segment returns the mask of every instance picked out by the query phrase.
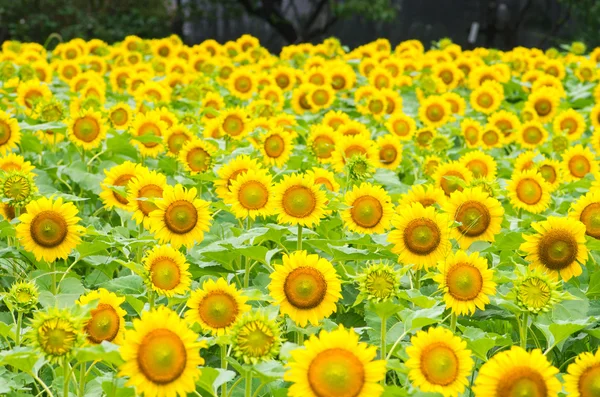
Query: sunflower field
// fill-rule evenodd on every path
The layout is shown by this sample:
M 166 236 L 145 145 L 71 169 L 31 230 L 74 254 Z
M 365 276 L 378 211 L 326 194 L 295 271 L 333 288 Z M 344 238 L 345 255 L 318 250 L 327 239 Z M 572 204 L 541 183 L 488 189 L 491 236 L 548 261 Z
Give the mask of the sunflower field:
M 466 50 L 444 38 L 427 50 L 415 39 L 394 46 L 384 38 L 352 50 L 334 39 L 285 47 L 277 57 L 250 35 L 222 44 L 210 40 L 188 47 L 177 36 L 148 40 L 133 36 L 111 45 L 99 40 L 62 42 L 51 51 L 36 43 L 3 42 L 0 62 L 0 396 L 293 397 L 367 397 L 437 396 L 515 397 L 600 397 L 600 195 L 600 47 L 588 53 L 582 42 L 544 51 L 519 47 L 507 52 L 483 48 Z

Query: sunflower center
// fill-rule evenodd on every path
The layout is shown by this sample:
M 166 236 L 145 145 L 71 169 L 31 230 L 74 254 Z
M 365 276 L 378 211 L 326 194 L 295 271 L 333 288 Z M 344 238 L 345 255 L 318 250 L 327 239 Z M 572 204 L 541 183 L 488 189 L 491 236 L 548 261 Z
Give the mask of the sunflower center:
M 579 380 L 578 389 L 581 397 L 595 397 L 600 396 L 600 365 L 597 364 L 585 370 L 583 374 L 582 373 Z
M 529 205 L 535 205 L 542 199 L 543 193 L 542 187 L 540 185 L 536 180 L 529 178 L 525 178 L 518 183 L 516 189 L 516 193 L 519 200 Z
M 204 149 L 200 147 L 195 147 L 190 150 L 187 154 L 186 158 L 188 165 L 192 171 L 197 172 L 203 172 L 207 170 L 210 164 L 211 157 L 209 153 Z
M 334 187 L 330 180 L 324 177 L 320 177 L 315 179 L 315 184 L 319 184 L 325 186 L 327 190 L 332 191 L 334 190 Z
M 484 161 L 475 159 L 477 160 L 472 160 L 468 163 L 466 165 L 476 178 L 485 177 L 486 177 L 488 173 L 488 169 L 487 165 Z
M 32 108 L 36 101 L 43 97 L 42 93 L 36 90 L 31 90 L 24 95 L 24 101 L 26 105 L 28 108 Z
M 69 352 L 72 346 L 72 342 L 75 338 L 74 332 L 64 328 L 65 324 L 62 324 L 60 320 L 47 320 L 41 328 L 39 337 L 40 339 L 40 344 L 46 353 L 57 356 L 61 356 Z M 55 324 L 49 324 L 55 322 Z
M 373 99 L 369 101 L 369 106 L 368 104 L 369 111 L 373 114 L 380 114 L 385 108 L 385 106 L 382 100 L 377 99 Z
M 379 154 L 380 162 L 383 164 L 389 164 L 393 163 L 396 159 L 398 155 L 398 153 L 396 149 L 393 145 L 385 145 L 380 149 Z
M 152 135 L 157 136 L 161 136 L 161 132 L 159 127 L 154 123 L 153 122 L 149 122 L 142 125 L 139 129 L 139 136 Z M 145 147 L 150 148 L 156 147 L 160 143 L 158 142 L 144 142 L 142 143 Z
M 328 92 L 325 90 L 321 89 L 317 89 L 311 94 L 311 98 L 316 105 L 319 106 L 324 106 L 328 102 L 330 97 Z
M 236 300 L 229 293 L 222 291 L 212 291 L 204 298 L 203 298 L 198 307 L 198 312 L 201 319 L 208 325 L 213 328 L 225 328 L 233 324 L 237 317 L 239 309 Z
M 265 152 L 269 157 L 273 158 L 277 158 L 281 156 L 285 149 L 285 142 L 283 138 L 279 135 L 272 135 L 267 138 L 264 143 L 264 148 Z
M 518 294 L 520 300 L 529 307 L 536 309 L 540 309 L 546 306 L 551 297 L 551 288 L 544 280 L 534 277 L 526 279 L 519 287 Z
M 463 263 L 459 263 L 450 269 L 447 275 L 446 280 L 449 292 L 455 299 L 462 301 L 470 301 L 476 298 L 481 291 L 483 286 L 483 280 L 480 271 L 476 267 Z
M 365 383 L 365 369 L 363 363 L 353 354 L 345 349 L 337 348 L 332 348 L 320 352 L 312 361 L 308 369 L 308 381 L 312 392 L 318 397 L 357 397 L 361 392 Z
M 428 382 L 437 385 L 445 386 L 454 382 L 458 376 L 459 370 L 459 361 L 455 352 L 443 343 L 436 343 L 425 348 L 420 357 L 421 363 L 421 371 Z
M 44 211 L 35 216 L 35 217 L 31 223 L 30 230 L 31 238 L 39 245 L 46 248 L 52 248 L 58 246 L 66 239 L 68 231 L 68 227 L 66 222 L 62 215 L 53 211 Z
M 241 205 L 246 209 L 255 210 L 263 208 L 267 204 L 269 196 L 269 193 L 266 187 L 261 183 L 257 181 L 248 181 L 243 184 L 240 188 L 238 192 L 238 200 Z
M 458 190 L 459 191 L 463 190 L 462 186 L 460 186 L 459 182 L 453 179 L 445 178 L 448 177 L 455 177 L 464 180 L 463 176 L 460 172 L 456 171 L 447 171 L 442 177 L 440 184 L 441 187 L 448 196 L 453 192 Z
M 105 340 L 108 341 L 112 341 L 117 335 L 119 330 L 120 322 L 121 321 L 116 311 L 111 305 L 100 303 L 97 308 L 91 311 L 91 318 L 86 324 L 85 329 L 88 336 L 88 339 L 95 343 L 100 343 Z
M 552 105 L 550 101 L 546 99 L 542 99 L 538 101 L 537 101 L 534 106 L 536 113 L 541 116 L 545 116 L 549 114 L 552 108 Z
M 577 122 L 572 119 L 568 118 L 561 121 L 560 126 L 560 130 L 562 131 L 566 131 L 568 135 L 572 134 L 576 131 L 577 127 Z
M 493 104 L 494 100 L 492 96 L 488 93 L 483 93 L 478 96 L 477 101 L 478 105 L 479 105 L 484 108 L 488 108 L 489 107 Z
M 527 367 L 518 367 L 511 370 L 509 374 L 505 375 L 503 379 L 499 382 L 496 392 L 496 396 L 501 397 L 547 397 L 547 387 L 541 375 Z
M 438 122 L 444 117 L 444 110 L 441 105 L 437 104 L 433 104 L 428 107 L 426 111 L 426 115 L 429 121 Z
M 242 93 L 246 93 L 250 91 L 252 87 L 252 83 L 250 78 L 245 76 L 239 76 L 235 81 L 234 85 L 236 90 Z
M 173 289 L 179 285 L 181 280 L 181 274 L 179 266 L 170 258 L 159 258 L 151 265 L 151 280 L 153 285 L 158 288 L 165 290 L 169 290 Z
M 301 108 L 305 110 L 309 110 L 311 109 L 311 105 L 308 102 L 306 93 L 302 93 L 304 94 L 300 94 L 298 101 Z
M 114 124 L 118 126 L 121 126 L 126 124 L 128 120 L 128 114 L 126 110 L 122 109 L 117 109 L 111 113 L 111 118 Z
M 553 270 L 560 270 L 567 267 L 576 261 L 578 252 L 578 244 L 573 235 L 567 230 L 557 229 L 547 231 L 539 241 L 537 249 L 540 262 L 547 268 Z
M 178 335 L 168 329 L 160 328 L 149 332 L 142 340 L 138 348 L 137 362 L 140 370 L 148 380 L 156 384 L 163 385 L 169 384 L 180 377 L 186 368 L 187 360 L 187 352 L 184 344 Z
M 311 309 L 317 307 L 323 300 L 327 292 L 327 283 L 321 272 L 314 268 L 310 267 L 298 267 L 289 273 L 284 283 L 284 292 L 291 305 L 301 310 Z
M 242 119 L 238 116 L 234 115 L 228 115 L 223 122 L 223 128 L 227 134 L 232 136 L 236 136 L 240 135 L 243 131 L 244 127 L 244 123 Z
M 100 127 L 96 119 L 86 116 L 76 120 L 73 127 L 73 134 L 80 140 L 87 143 L 94 141 L 100 133 Z
M 282 205 L 285 212 L 292 217 L 303 218 L 312 214 L 316 207 L 316 198 L 310 188 L 303 186 L 292 186 L 285 191 L 282 198 Z
M 25 177 L 19 175 L 9 176 L 5 182 L 3 191 L 5 196 L 6 197 L 16 201 L 20 201 L 24 200 L 28 198 L 31 192 L 31 185 Z
M 366 228 L 372 228 L 378 225 L 383 216 L 383 208 L 381 202 L 373 196 L 362 196 L 355 200 L 351 209 L 350 210 L 353 221 L 360 226 Z
M 452 72 L 448 70 L 443 70 L 439 75 L 439 76 L 445 84 L 449 84 L 453 81 L 453 77 L 454 77 Z
M 426 218 L 416 218 L 418 219 L 411 220 L 406 227 L 403 234 L 404 243 L 408 250 L 417 255 L 427 255 L 435 251 L 441 242 L 441 233 L 439 228 L 433 220 Z
M 245 353 L 255 357 L 261 357 L 268 353 L 272 346 L 274 341 L 273 335 L 269 332 L 265 332 L 263 328 L 265 326 L 260 322 L 256 321 L 246 325 L 244 330 L 240 332 L 240 336 L 238 339 L 238 345 Z
M 290 83 L 290 78 L 286 75 L 281 74 L 283 75 L 278 75 L 276 78 L 276 82 L 279 87 L 283 89 L 287 87 Z
M 368 274 L 366 282 L 366 285 L 368 293 L 378 298 L 384 299 L 389 297 L 393 292 L 394 294 L 395 282 L 396 280 L 394 275 L 386 271 L 381 270 L 379 271 L 374 271 Z
M 406 136 L 409 132 L 409 127 L 407 122 L 403 120 L 399 120 L 395 122 L 394 121 L 393 128 L 394 132 L 399 136 Z
M 526 128 L 523 134 L 523 139 L 526 143 L 531 144 L 535 144 L 539 143 L 542 139 L 543 135 L 539 128 L 535 127 L 530 127 Z
M 476 237 L 482 235 L 488 228 L 491 221 L 491 216 L 487 207 L 483 204 L 477 201 L 467 201 L 458 208 L 455 214 L 455 221 L 462 223 L 457 227 L 461 233 L 469 237 Z
M 346 80 L 344 76 L 340 75 L 334 75 L 332 79 L 332 87 L 337 90 L 338 90 L 342 89 L 345 85 L 346 84 Z
M 360 155 L 366 155 L 366 151 L 364 147 L 357 145 L 350 145 L 344 152 L 346 159 L 349 159 L 355 156 Z
M 547 165 L 541 165 L 538 170 L 539 172 L 546 181 L 551 184 L 555 182 L 557 177 L 557 175 L 556 171 L 553 166 Z
M 171 153 L 177 154 L 179 153 L 181 149 L 189 139 L 187 135 L 183 133 L 175 133 L 171 135 L 170 135 L 167 141 L 167 144 Z
M 184 234 L 193 230 L 197 223 L 198 219 L 198 214 L 194 205 L 188 201 L 182 200 L 178 200 L 169 205 L 165 212 L 164 221 L 168 229 L 172 232 L 178 234 Z
M 323 85 L 325 80 L 323 75 L 318 73 L 311 76 L 310 75 L 309 82 L 315 85 Z
M 142 212 L 147 217 L 150 213 L 158 208 L 155 204 L 150 201 L 151 199 L 162 198 L 163 190 L 160 186 L 152 184 L 143 186 L 139 191 L 138 196 L 140 198 L 150 199 L 148 200 L 138 200 L 138 207 Z
M 432 132 L 428 130 L 423 130 L 425 131 L 421 131 L 417 134 L 416 139 L 417 142 L 420 146 L 424 147 L 428 146 L 433 137 L 434 136 Z
M 114 186 L 127 186 L 130 181 L 135 177 L 135 175 L 129 174 L 124 174 L 120 176 L 111 184 Z M 114 198 L 120 203 L 123 204 L 128 204 L 128 200 L 124 196 L 119 193 L 115 191 L 112 192 Z
M 590 204 L 585 207 L 580 216 L 580 221 L 585 224 L 586 228 L 586 234 L 597 239 L 600 239 L 600 203 L 596 202 Z
M 471 144 L 476 144 L 479 138 L 479 130 L 473 127 L 467 127 L 465 130 L 464 135 L 466 140 Z
M 569 160 L 568 164 L 569 170 L 571 174 L 578 178 L 582 178 L 590 172 L 591 166 L 589 160 L 585 156 L 581 155 L 575 155 Z

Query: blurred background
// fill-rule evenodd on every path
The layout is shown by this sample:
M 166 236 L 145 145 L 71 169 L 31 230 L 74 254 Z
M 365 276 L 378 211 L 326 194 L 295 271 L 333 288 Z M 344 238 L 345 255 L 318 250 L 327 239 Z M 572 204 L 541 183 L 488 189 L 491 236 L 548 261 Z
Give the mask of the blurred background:
M 174 33 L 180 35 L 187 44 L 195 44 L 211 37 L 222 43 L 248 33 L 258 37 L 263 45 L 273 52 L 279 52 L 282 46 L 294 43 L 322 41 L 325 37 L 336 36 L 348 47 L 353 48 L 381 37 L 388 38 L 394 45 L 406 39 L 419 39 L 427 46 L 434 40 L 447 37 L 465 48 L 481 46 L 508 49 L 519 46 L 546 48 L 575 40 L 582 41 L 592 48 L 600 44 L 600 0 L 143 0 L 0 0 L 0 42 L 7 40 L 33 41 L 43 43 L 51 33 L 59 33 L 65 41 L 77 37 L 102 39 L 110 43 L 122 40 L 126 35 L 134 34 L 144 38 L 164 37 Z

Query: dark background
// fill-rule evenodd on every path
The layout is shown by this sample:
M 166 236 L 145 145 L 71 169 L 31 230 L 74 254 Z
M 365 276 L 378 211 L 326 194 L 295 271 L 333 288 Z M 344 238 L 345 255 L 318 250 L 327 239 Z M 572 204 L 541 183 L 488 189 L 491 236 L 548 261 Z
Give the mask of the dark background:
M 600 0 L 144 0 L 0 0 L 0 41 L 13 40 L 45 42 L 50 34 L 57 33 L 66 41 L 75 37 L 99 38 L 111 43 L 133 33 L 144 38 L 164 37 L 172 33 L 179 34 L 187 44 L 195 44 L 211 37 L 222 43 L 248 33 L 258 37 L 263 45 L 274 52 L 291 43 L 318 42 L 327 37 L 336 36 L 347 46 L 353 48 L 381 37 L 387 38 L 394 44 L 409 39 L 420 39 L 427 47 L 431 41 L 448 37 L 465 48 L 481 46 L 510 49 L 516 46 L 547 48 L 574 40 L 584 41 L 590 48 L 600 44 Z M 468 42 L 469 32 L 474 22 L 479 24 L 479 32 L 474 41 Z

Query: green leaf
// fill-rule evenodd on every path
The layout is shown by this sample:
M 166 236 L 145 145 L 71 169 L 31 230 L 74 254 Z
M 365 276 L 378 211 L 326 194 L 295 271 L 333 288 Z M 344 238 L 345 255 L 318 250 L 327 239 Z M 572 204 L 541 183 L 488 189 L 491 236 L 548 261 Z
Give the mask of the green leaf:
M 5 366 L 9 365 L 23 372 L 36 374 L 44 362 L 44 358 L 39 356 L 34 350 L 28 347 L 16 347 L 10 350 L 0 352 L 0 365 Z
M 75 357 L 78 362 L 87 362 L 96 361 L 108 363 L 118 366 L 124 362 L 119 353 L 119 346 L 105 341 L 100 344 L 89 345 L 80 348 L 76 350 Z
M 213 368 L 209 367 L 203 367 L 201 370 L 201 375 L 196 384 L 212 396 L 217 397 L 217 389 L 223 384 L 234 379 L 235 377 L 235 372 L 218 368 L 218 369 Z

